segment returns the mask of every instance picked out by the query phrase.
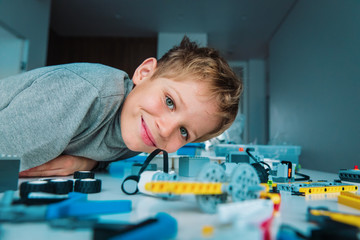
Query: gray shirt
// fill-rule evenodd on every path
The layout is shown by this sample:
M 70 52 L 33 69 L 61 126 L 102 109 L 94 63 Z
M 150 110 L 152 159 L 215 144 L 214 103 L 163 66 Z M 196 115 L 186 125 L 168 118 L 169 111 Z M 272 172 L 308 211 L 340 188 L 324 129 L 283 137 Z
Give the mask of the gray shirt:
M 15 154 L 21 157 L 21 170 L 37 166 L 57 157 L 62 154 L 66 154 L 85 157 L 99 161 L 111 161 L 128 158 L 138 154 L 128 149 L 121 136 L 120 117 L 122 103 L 133 87 L 132 82 L 125 72 L 101 64 L 78 63 L 41 68 L 0 80 L 0 154 Z

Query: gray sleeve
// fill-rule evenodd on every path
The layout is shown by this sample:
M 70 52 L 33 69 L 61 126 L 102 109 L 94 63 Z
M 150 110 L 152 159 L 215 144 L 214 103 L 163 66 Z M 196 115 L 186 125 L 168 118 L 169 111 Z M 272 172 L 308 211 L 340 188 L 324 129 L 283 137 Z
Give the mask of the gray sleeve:
M 96 116 L 97 108 L 98 94 L 97 90 L 88 82 L 69 70 L 59 69 L 44 74 L 35 81 L 29 86 L 16 94 L 6 107 L 0 110 L 0 153 L 11 154 L 15 154 L 21 156 L 21 170 L 27 169 L 44 163 L 60 155 L 73 137 L 82 121 L 89 111 L 95 111 L 89 116 Z

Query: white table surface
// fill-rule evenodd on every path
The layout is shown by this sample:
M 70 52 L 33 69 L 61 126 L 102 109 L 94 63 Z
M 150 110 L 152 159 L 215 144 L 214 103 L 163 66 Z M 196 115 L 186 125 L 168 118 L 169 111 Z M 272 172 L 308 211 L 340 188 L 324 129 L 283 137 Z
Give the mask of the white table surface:
M 169 201 L 154 197 L 140 194 L 129 196 L 124 194 L 121 189 L 122 178 L 113 177 L 108 174 L 96 174 L 96 178 L 102 179 L 102 189 L 101 193 L 87 195 L 89 200 L 131 200 L 133 209 L 131 213 L 121 214 L 103 215 L 100 220 L 107 221 L 122 221 L 137 222 L 156 215 L 159 212 L 165 212 L 176 218 L 178 225 L 178 233 L 176 239 L 229 239 L 237 237 L 239 233 L 234 232 L 231 227 L 220 227 L 217 215 L 206 214 L 200 211 L 193 196 L 181 197 L 181 200 Z M 331 210 L 351 213 L 360 215 L 360 211 L 337 203 L 337 198 L 338 194 L 317 194 L 306 196 L 294 196 L 289 193 L 281 192 L 282 199 L 281 200 L 280 212 L 275 218 L 273 224 L 278 226 L 283 223 L 291 225 L 303 233 L 308 235 L 313 225 L 306 221 L 306 212 L 308 207 L 326 206 Z M 92 239 L 92 229 L 86 229 L 68 230 L 51 228 L 45 223 L 6 223 L 0 225 L 0 240 L 34 239 L 39 240 L 58 239 L 83 240 Z M 302 173 L 309 175 L 313 181 L 320 180 L 327 180 L 331 181 L 338 178 L 337 174 L 325 173 L 317 171 L 307 170 L 302 170 Z M 214 226 L 214 232 L 213 237 L 202 237 L 202 230 L 204 226 Z M 33 179 L 20 179 L 19 184 L 23 181 L 28 181 Z M 18 196 L 18 192 L 14 193 Z

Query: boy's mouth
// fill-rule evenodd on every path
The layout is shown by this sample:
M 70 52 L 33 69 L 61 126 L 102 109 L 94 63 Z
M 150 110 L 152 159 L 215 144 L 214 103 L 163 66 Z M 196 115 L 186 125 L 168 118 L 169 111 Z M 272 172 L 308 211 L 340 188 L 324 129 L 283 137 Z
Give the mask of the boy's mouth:
M 141 116 L 141 137 L 144 143 L 147 145 L 152 147 L 156 147 L 156 144 L 154 139 L 143 118 Z

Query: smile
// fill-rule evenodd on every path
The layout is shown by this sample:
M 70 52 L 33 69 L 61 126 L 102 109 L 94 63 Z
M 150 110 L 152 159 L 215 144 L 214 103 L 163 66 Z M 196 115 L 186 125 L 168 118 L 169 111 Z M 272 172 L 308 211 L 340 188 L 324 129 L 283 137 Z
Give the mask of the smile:
M 155 141 L 151 133 L 142 117 L 141 118 L 141 137 L 144 143 L 149 146 L 154 147 L 156 147 Z

